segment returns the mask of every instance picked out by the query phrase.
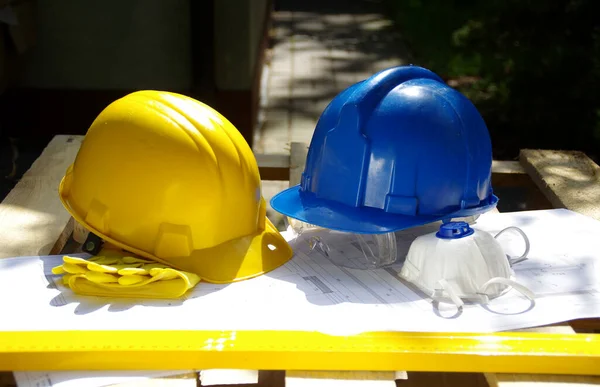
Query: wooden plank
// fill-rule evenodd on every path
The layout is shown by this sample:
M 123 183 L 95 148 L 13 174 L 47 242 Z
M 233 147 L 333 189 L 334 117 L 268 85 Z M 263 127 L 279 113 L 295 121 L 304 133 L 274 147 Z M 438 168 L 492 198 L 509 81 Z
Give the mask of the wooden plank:
M 261 178 L 261 180 L 267 180 L 284 181 L 289 179 L 290 171 L 289 172 L 290 162 L 290 155 L 286 154 L 255 154 Z
M 511 173 L 492 173 L 492 185 L 494 189 L 499 196 L 501 201 L 507 200 L 511 201 L 516 200 L 519 206 L 509 202 L 508 208 L 512 211 L 550 209 L 554 207 L 527 174 Z
M 285 387 L 285 371 L 280 370 L 274 371 L 262 371 L 262 369 L 259 373 L 259 380 L 257 386 L 266 387 Z
M 431 386 L 440 387 L 487 387 L 488 385 L 484 376 L 480 373 L 464 373 L 460 372 L 452 373 L 428 372 L 408 372 L 408 376 L 406 380 L 398 381 L 397 386 L 402 387 L 427 387 Z
M 526 172 L 522 165 L 517 161 L 512 161 L 492 160 L 492 173 L 501 174 L 526 174 Z
M 520 152 L 520 161 L 524 168 L 542 192 L 555 207 L 566 208 L 594 218 L 600 220 L 600 167 L 582 152 L 574 151 L 564 151 L 525 149 Z
M 600 333 L 600 319 L 588 318 L 584 319 L 580 319 L 571 321 L 569 325 L 577 332 L 586 333 Z
M 255 154 L 256 161 L 260 168 L 282 168 L 289 169 L 290 165 L 290 155 L 286 154 Z
M 12 372 L 0 372 L 0 387 L 15 387 L 17 386 Z
M 306 159 L 308 151 L 308 145 L 304 143 L 292 142 L 291 145 L 289 161 L 290 179 L 289 177 L 290 186 L 300 184 L 301 176 L 304 170 L 305 166 Z
M 291 170 L 302 173 L 308 149 L 308 145 L 304 143 L 299 143 L 293 142 L 290 147 L 297 147 L 290 151 L 290 155 L 282 154 L 254 154 L 258 164 L 262 180 L 289 180 Z M 521 164 L 517 161 L 507 161 L 493 160 L 492 165 L 492 172 L 494 176 L 506 176 L 504 175 L 517 176 L 522 175 L 524 179 L 528 179 L 525 171 Z M 292 152 L 295 155 L 296 159 L 292 164 L 291 157 Z M 298 171 L 298 165 L 302 165 L 302 169 Z
M 285 181 L 289 179 L 289 168 L 259 167 L 260 177 L 262 181 Z
M 83 136 L 72 136 L 62 135 L 54 137 L 37 160 L 32 165 L 14 188 L 0 204 L 0 258 L 21 256 L 44 255 L 58 252 L 66 242 L 73 228 L 73 223 L 70 216 L 61 204 L 58 194 L 58 186 L 67 168 L 74 160 L 82 140 Z

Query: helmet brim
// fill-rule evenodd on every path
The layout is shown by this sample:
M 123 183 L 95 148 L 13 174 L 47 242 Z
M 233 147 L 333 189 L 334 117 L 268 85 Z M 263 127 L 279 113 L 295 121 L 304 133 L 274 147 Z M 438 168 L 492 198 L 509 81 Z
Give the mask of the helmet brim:
M 465 217 L 483 213 L 495 208 L 499 199 L 493 194 L 489 203 L 481 206 L 438 216 L 412 216 L 387 213 L 378 209 L 366 207 L 356 208 L 329 201 L 319 199 L 310 194 L 301 194 L 299 184 L 277 194 L 270 201 L 271 206 L 275 211 L 292 218 L 314 225 L 332 230 L 362 234 L 380 234 L 397 231 L 447 219 Z
M 283 265 L 292 258 L 293 252 L 291 247 L 268 218 L 265 218 L 265 228 L 252 235 L 234 239 L 211 248 L 194 251 L 190 257 L 170 258 L 164 262 L 173 266 L 199 275 L 203 281 L 213 283 L 231 283 L 256 277 L 267 273 Z M 161 261 L 159 257 L 154 258 Z
M 74 220 L 112 246 L 122 249 L 136 255 L 156 261 L 177 269 L 193 273 L 199 276 L 201 280 L 205 282 L 222 284 L 235 282 L 256 277 L 269 272 L 288 262 L 293 256 L 293 251 L 291 247 L 270 220 L 265 216 L 264 228 L 258 230 L 253 234 L 233 239 L 212 247 L 192 251 L 191 256 L 177 257 L 159 257 L 150 252 L 139 249 L 123 243 L 93 227 L 71 206 L 68 196 L 68 181 L 69 171 L 66 176 L 62 179 L 59 188 L 59 196 L 62 203 Z

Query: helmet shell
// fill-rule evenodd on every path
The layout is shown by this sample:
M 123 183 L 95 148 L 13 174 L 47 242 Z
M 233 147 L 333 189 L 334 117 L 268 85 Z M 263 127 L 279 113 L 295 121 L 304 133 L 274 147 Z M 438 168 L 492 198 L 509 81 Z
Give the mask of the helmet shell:
M 466 97 L 446 84 L 433 72 L 417 66 L 401 66 L 382 71 L 338 94 L 323 112 L 314 131 L 300 185 L 286 190 L 273 198 L 271 204 L 274 209 L 291 217 L 323 227 L 345 231 L 363 233 L 384 233 L 448 218 L 468 216 L 487 211 L 496 205 L 497 199 L 493 194 L 491 184 L 492 151 L 490 137 L 484 121 L 475 107 Z
M 73 164 L 69 168 L 60 185 L 60 197 L 65 207 L 79 223 L 103 239 L 126 250 L 197 274 L 208 282 L 230 282 L 261 274 L 282 264 L 292 256 L 291 248 L 266 217 L 266 203 L 261 194 L 261 184 L 257 163 L 251 150 L 238 130 L 224 117 L 207 105 L 179 94 L 156 91 L 139 91 L 128 95 L 112 103 L 100 113 L 89 129 Z

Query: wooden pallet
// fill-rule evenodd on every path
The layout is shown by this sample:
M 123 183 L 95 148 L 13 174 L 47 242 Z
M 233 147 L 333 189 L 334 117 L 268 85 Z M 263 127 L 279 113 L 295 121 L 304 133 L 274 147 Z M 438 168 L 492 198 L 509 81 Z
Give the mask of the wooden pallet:
M 83 137 L 59 135 L 53 138 L 44 151 L 0 205 L 0 258 L 8 257 L 70 253 L 76 251 L 79 246 L 73 239 L 74 223 L 59 201 L 57 187 L 67 167 L 75 158 Z M 519 161 L 509 162 L 493 162 L 493 187 L 517 187 L 524 188 L 525 201 L 529 209 L 564 207 L 600 219 L 600 168 L 583 153 L 540 150 L 523 150 Z M 531 384 L 555 386 L 574 385 L 600 385 L 600 377 L 556 375 L 496 374 L 412 372 L 407 373 L 343 372 L 306 372 L 259 371 L 257 377 L 259 386 L 296 386 L 347 385 L 349 381 L 363 380 L 365 386 L 374 385 L 374 380 L 396 380 L 396 385 L 407 386 L 502 386 L 506 387 L 527 386 Z M 290 185 L 299 182 L 307 150 L 306 144 L 291 143 L 290 155 L 256 155 L 263 180 L 288 180 Z M 600 332 L 600 322 L 594 318 L 550 326 L 534 328 L 528 331 L 570 333 L 583 332 Z M 195 386 L 199 384 L 197 373 L 190 373 L 171 378 L 153 379 L 143 383 L 135 383 L 136 386 Z M 15 386 L 12 373 L 0 373 L 0 387 Z M 226 378 L 235 379 L 240 374 L 215 371 L 223 384 L 230 384 Z

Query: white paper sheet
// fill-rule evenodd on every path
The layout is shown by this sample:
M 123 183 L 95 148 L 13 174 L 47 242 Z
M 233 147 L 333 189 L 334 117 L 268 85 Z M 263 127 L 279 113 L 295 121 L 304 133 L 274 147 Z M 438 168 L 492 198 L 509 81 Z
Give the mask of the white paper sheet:
M 289 263 L 263 276 L 229 285 L 199 284 L 185 299 L 168 301 L 124 300 L 77 296 L 60 284 L 60 277 L 51 275 L 51 268 L 61 263 L 61 256 L 0 259 L 1 314 L 11 317 L 0 319 L 0 330 L 7 331 L 29 330 L 118 329 L 276 330 L 314 330 L 332 334 L 349 334 L 364 331 L 462 331 L 485 332 L 525 328 L 580 318 L 600 317 L 600 222 L 566 210 L 547 210 L 498 214 L 483 214 L 473 226 L 494 233 L 508 226 L 518 226 L 526 232 L 531 242 L 530 259 L 515 266 L 518 281 L 530 287 L 538 295 L 534 304 L 513 291 L 485 306 L 469 304 L 459 312 L 453 305 L 433 303 L 397 277 L 401 264 L 378 270 L 345 269 L 335 265 L 323 254 L 316 250 L 309 252 L 307 241 L 302 239 L 291 241 L 297 254 Z M 519 255 L 523 243 L 517 236 L 512 242 L 508 236 L 501 243 Z M 352 254 L 353 245 L 348 245 L 344 254 Z M 404 235 L 406 248 L 413 237 Z
M 200 371 L 199 378 L 202 386 L 225 385 L 254 384 L 258 384 L 259 380 L 259 371 L 253 370 L 243 370 L 221 369 L 213 369 Z
M 18 387 L 100 387 L 123 383 L 133 382 L 152 378 L 163 377 L 182 374 L 181 371 L 107 371 L 103 372 L 15 372 L 14 374 Z

